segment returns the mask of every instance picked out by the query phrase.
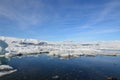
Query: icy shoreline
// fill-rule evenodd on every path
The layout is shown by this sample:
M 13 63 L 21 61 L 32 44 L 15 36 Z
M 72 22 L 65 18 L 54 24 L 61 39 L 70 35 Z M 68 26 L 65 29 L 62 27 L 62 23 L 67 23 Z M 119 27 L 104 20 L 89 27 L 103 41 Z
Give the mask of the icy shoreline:
M 1 36 L 0 39 L 1 43 L 0 44 L 0 54 L 1 54 L 0 56 L 12 57 L 17 56 L 33 54 L 41 54 L 46 53 L 51 56 L 66 57 L 76 57 L 85 55 L 88 56 L 104 55 L 111 56 L 115 56 L 120 55 L 120 41 L 111 41 L 107 42 L 103 41 L 99 42 L 74 42 L 70 41 L 62 42 L 51 42 L 43 41 L 32 39 L 20 39 L 16 38 L 6 37 Z M 9 46 L 5 46 L 6 43 Z M 3 43 L 4 41 L 4 45 Z

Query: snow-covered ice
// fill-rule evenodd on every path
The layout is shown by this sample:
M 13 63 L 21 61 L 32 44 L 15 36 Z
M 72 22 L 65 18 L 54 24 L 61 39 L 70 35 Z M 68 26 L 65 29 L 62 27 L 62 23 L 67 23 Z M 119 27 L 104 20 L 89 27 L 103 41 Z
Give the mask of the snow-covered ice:
M 0 77 L 13 73 L 17 71 L 17 70 L 12 68 L 11 66 L 7 65 L 0 65 Z
M 23 55 L 35 54 L 48 53 L 48 55 L 62 57 L 75 57 L 85 55 L 91 56 L 100 55 L 120 55 L 120 41 L 102 41 L 96 42 L 98 41 L 94 42 L 73 42 L 69 41 L 61 42 L 52 42 L 44 41 L 33 39 L 22 39 L 7 37 L 1 36 L 0 39 L 0 54 L 4 55 L 4 53 L 6 57 L 11 57 Z

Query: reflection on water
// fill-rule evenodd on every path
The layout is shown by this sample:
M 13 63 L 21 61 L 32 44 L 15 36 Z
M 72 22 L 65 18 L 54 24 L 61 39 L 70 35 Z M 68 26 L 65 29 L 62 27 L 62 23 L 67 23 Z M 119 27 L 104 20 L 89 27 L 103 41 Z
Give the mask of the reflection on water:
M 7 63 L 7 59 L 4 57 L 0 57 L 0 65 L 6 65 Z
M 17 69 L 17 72 L 16 72 L 12 74 L 1 77 L 0 76 L 0 80 L 106 80 L 108 76 L 109 77 L 113 77 L 120 78 L 120 56 L 113 57 L 111 56 L 105 56 L 87 57 L 83 56 L 78 58 L 62 59 L 60 59 L 56 57 L 50 57 L 45 55 L 41 55 L 39 56 L 26 56 L 19 58 L 12 58 L 10 61 L 6 60 L 2 62 L 6 64 L 7 64 Z

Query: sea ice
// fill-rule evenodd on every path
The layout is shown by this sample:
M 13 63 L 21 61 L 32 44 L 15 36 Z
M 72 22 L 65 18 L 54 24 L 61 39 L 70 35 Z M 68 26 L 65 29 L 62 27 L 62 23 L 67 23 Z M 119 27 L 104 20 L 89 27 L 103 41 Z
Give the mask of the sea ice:
M 3 57 L 4 53 L 6 57 L 11 57 L 25 55 L 34 54 L 49 53 L 47 54 L 51 56 L 66 57 L 76 57 L 86 55 L 90 56 L 89 55 L 93 56 L 96 55 L 120 55 L 120 41 L 102 41 L 96 42 L 98 41 L 94 42 L 71 42 L 67 41 L 63 42 L 53 42 L 43 41 L 32 39 L 22 39 L 7 37 L 1 36 L 0 39 L 0 53 Z M 112 50 L 114 51 L 118 51 L 116 52 L 108 52 Z
M 0 77 L 10 74 L 17 71 L 17 70 L 12 68 L 11 66 L 7 65 L 0 65 Z

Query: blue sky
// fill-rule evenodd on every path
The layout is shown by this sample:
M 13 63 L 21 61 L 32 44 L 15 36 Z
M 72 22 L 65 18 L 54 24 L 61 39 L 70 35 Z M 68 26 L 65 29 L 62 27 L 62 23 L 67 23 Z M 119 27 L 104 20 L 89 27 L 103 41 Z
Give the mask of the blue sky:
M 116 40 L 120 40 L 120 0 L 0 0 L 0 36 L 6 36 L 22 38 L 31 38 L 44 40 L 53 41 L 64 41 L 68 40 L 79 41 L 93 41 Z

